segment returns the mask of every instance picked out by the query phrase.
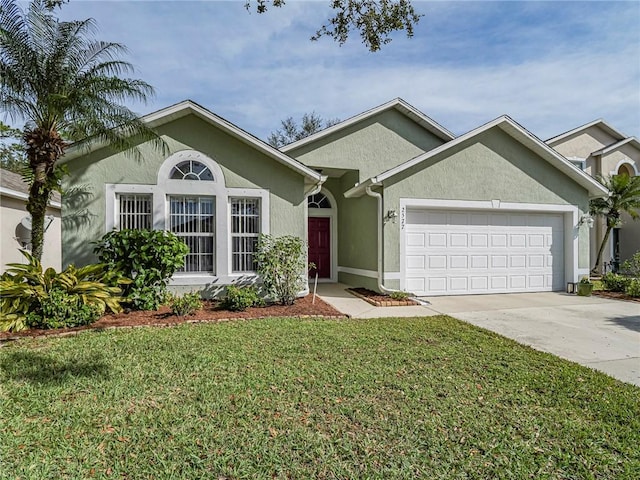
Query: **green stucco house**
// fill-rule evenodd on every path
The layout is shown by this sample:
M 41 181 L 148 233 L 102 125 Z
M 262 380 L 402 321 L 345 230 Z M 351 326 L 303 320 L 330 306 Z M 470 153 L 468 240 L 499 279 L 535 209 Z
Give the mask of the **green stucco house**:
M 309 243 L 309 260 L 315 263 L 321 281 L 338 282 L 380 290 L 401 289 L 421 296 L 561 290 L 589 271 L 589 230 L 587 218 L 589 198 L 607 195 L 606 190 L 588 174 L 505 115 L 458 137 L 401 99 L 396 99 L 278 150 L 190 100 L 143 117 L 146 122 L 158 131 L 171 150 L 166 156 L 147 145 L 142 145 L 143 161 L 136 161 L 103 145 L 70 151 L 64 159 L 70 173 L 67 186 L 81 187 L 84 195 L 63 197 L 63 264 L 94 262 L 91 243 L 113 228 L 151 228 L 172 230 L 191 248 L 183 269 L 171 279 L 174 290 L 201 290 L 215 294 L 227 284 L 257 281 L 253 256 L 259 233 L 300 236 Z

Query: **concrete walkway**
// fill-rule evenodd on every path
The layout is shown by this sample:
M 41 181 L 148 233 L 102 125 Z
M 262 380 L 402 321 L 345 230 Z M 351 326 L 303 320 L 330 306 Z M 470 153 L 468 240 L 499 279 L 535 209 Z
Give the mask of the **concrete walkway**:
M 428 316 L 440 314 L 446 314 L 500 334 L 532 347 L 604 372 L 623 381 L 640 385 L 640 304 L 596 297 L 581 297 L 555 292 L 517 294 L 430 297 L 428 306 L 397 307 L 375 307 L 345 291 L 346 286 L 339 284 L 320 284 L 317 293 L 326 301 L 342 312 L 356 318 Z

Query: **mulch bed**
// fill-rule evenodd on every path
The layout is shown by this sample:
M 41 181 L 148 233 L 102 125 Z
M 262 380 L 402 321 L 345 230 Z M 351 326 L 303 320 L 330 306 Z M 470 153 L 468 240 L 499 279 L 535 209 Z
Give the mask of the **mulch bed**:
M 168 306 L 164 306 L 156 311 L 134 311 L 126 313 L 105 315 L 91 325 L 71 328 L 46 330 L 32 329 L 19 332 L 0 332 L 0 343 L 7 341 L 25 337 L 54 336 L 62 336 L 73 335 L 86 330 L 102 330 L 116 328 L 132 328 L 146 326 L 172 326 L 187 323 L 212 323 L 240 319 L 254 319 L 272 317 L 285 317 L 308 318 L 312 317 L 333 318 L 343 318 L 347 317 L 317 296 L 314 303 L 312 294 L 305 297 L 297 299 L 292 306 L 271 305 L 263 307 L 252 307 L 244 311 L 234 312 L 222 309 L 218 301 L 203 301 L 203 308 L 191 316 L 180 317 L 172 314 Z
M 388 295 L 384 295 L 362 287 L 355 288 L 351 288 L 345 289 L 350 293 L 360 298 L 377 307 L 396 306 L 405 306 L 420 305 L 415 301 L 410 299 L 402 300 L 395 300 Z
M 622 300 L 640 303 L 640 297 L 632 297 L 622 292 L 616 292 L 601 290 L 594 290 L 591 295 L 605 298 L 618 300 Z

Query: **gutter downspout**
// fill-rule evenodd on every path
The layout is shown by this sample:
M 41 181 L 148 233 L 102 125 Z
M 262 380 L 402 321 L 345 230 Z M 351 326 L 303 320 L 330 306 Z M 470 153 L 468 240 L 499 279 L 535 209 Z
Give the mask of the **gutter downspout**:
M 381 194 L 372 190 L 372 186 L 381 186 L 375 183 L 366 187 L 366 194 L 377 199 L 377 215 L 378 223 L 377 240 L 378 244 L 377 253 L 377 285 L 379 290 L 383 293 L 389 294 L 400 290 L 390 289 L 384 286 L 384 254 L 383 219 L 382 215 L 383 213 L 383 198 Z

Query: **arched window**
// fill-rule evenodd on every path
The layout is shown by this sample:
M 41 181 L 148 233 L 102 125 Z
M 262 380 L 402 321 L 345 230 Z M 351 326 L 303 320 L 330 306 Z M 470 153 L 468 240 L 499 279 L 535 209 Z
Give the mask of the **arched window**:
M 190 160 L 186 160 L 175 165 L 171 171 L 170 175 L 170 179 L 179 180 L 213 181 L 214 179 L 212 172 L 208 167 L 198 161 Z
M 630 164 L 623 163 L 618 169 L 617 175 L 625 174 L 629 176 L 629 177 L 634 176 L 634 174 L 633 169 L 632 169 Z
M 332 206 L 330 201 L 327 196 L 322 193 L 318 193 L 308 197 L 308 208 L 325 208 L 329 209 L 333 207 Z

